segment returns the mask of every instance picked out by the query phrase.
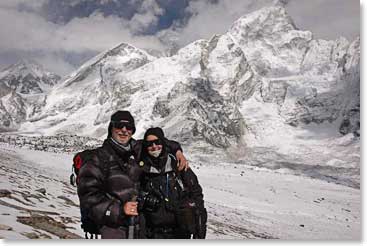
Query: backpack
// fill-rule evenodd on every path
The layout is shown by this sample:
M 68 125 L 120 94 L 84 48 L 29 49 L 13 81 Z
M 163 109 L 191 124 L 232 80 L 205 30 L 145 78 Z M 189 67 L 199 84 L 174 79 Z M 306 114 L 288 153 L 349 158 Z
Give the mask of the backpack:
M 76 153 L 73 158 L 72 170 L 72 174 L 70 176 L 70 184 L 75 187 L 77 187 L 77 185 L 79 182 L 79 176 L 78 178 L 80 168 L 81 168 L 86 161 L 92 159 L 92 157 L 95 152 L 95 150 L 88 150 L 90 149 L 80 152 Z
M 81 152 L 75 154 L 73 158 L 72 170 L 72 174 L 70 176 L 70 184 L 76 188 L 79 182 L 79 177 L 78 177 L 80 169 L 87 161 L 92 159 L 94 154 L 97 152 L 97 149 L 92 149 L 90 150 L 85 150 Z M 93 234 L 96 239 L 98 239 L 98 235 L 100 235 L 100 226 L 95 223 L 94 221 L 89 218 L 88 213 L 89 215 L 89 210 L 80 206 L 81 220 L 81 227 L 85 233 L 85 238 L 88 239 L 93 239 Z M 101 162 L 105 162 L 105 158 L 101 158 Z M 104 173 L 108 171 L 103 169 Z M 108 165 L 103 165 L 104 168 Z M 90 235 L 90 237 L 88 237 L 88 232 Z

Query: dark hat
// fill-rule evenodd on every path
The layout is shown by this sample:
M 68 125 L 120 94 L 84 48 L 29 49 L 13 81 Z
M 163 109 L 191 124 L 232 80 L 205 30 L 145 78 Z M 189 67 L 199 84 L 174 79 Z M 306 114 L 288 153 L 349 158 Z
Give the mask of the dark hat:
M 153 135 L 157 137 L 160 141 L 162 146 L 162 152 L 160 156 L 165 156 L 166 151 L 166 147 L 164 139 L 165 139 L 163 130 L 161 129 L 163 128 L 155 127 L 154 128 L 150 128 L 145 132 L 144 137 L 143 143 L 144 149 L 143 147 L 143 152 L 142 156 L 149 156 L 149 158 L 153 158 L 154 159 L 153 157 L 148 155 L 147 150 L 147 142 L 148 144 L 147 138 L 149 135 Z
M 126 121 L 133 124 L 134 126 L 134 119 L 129 111 L 118 111 L 114 113 L 111 117 L 111 121 L 114 121 L 118 122 L 122 121 Z
M 111 137 L 112 135 L 112 129 L 113 125 L 112 122 L 117 122 L 124 121 L 130 123 L 133 127 L 133 134 L 134 134 L 136 130 L 135 126 L 135 122 L 133 117 L 129 111 L 116 111 L 111 117 L 111 121 L 108 128 L 108 137 Z
M 147 130 L 144 135 L 144 140 L 146 140 L 147 136 L 152 135 L 156 136 L 159 139 L 163 140 L 164 138 L 164 133 L 162 129 L 158 127 L 153 127 L 155 128 L 151 128 L 147 129 Z

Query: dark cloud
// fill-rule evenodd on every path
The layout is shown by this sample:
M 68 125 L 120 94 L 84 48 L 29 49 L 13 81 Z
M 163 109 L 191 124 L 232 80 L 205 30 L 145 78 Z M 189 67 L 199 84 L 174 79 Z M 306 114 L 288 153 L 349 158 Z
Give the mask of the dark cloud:
M 188 6 L 189 0 L 107 0 L 103 1 L 99 0 L 81 0 L 77 1 L 73 0 L 49 0 L 42 5 L 41 12 L 45 19 L 57 24 L 67 24 L 75 18 L 88 18 L 97 12 L 101 14 L 105 17 L 110 16 L 116 16 L 130 22 L 133 27 L 137 27 L 136 34 L 151 35 L 163 29 L 169 28 L 175 21 L 183 19 L 188 16 L 184 9 Z M 155 16 L 156 20 L 152 20 Z
M 125 0 L 115 1 L 83 0 L 76 1 L 70 0 L 48 0 L 42 7 L 42 15 L 49 21 L 59 24 L 65 24 L 69 22 L 75 18 L 86 18 L 92 15 L 97 11 L 106 17 L 112 15 L 120 17 L 128 20 L 132 18 L 138 7 L 142 1 L 133 1 Z

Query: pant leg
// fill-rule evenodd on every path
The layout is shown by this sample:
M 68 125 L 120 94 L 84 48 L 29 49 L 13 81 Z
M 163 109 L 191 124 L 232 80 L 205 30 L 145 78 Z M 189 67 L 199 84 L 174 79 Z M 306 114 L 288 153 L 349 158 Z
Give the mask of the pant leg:
M 104 239 L 127 239 L 127 228 L 123 227 L 115 228 L 104 226 L 100 229 L 101 234 L 101 238 Z

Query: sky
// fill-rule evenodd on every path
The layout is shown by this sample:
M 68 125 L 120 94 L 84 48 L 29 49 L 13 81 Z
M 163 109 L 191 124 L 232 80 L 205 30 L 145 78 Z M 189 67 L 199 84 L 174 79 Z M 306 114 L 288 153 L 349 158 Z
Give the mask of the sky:
M 140 48 L 168 53 L 172 50 L 182 47 L 198 39 L 204 38 L 208 39 L 215 34 L 225 33 L 236 20 L 245 14 L 266 6 L 273 4 L 274 0 L 0 0 L 0 7 L 0 69 L 12 64 L 23 58 L 29 58 L 37 61 L 51 71 L 63 76 L 69 73 L 97 54 L 113 47 L 123 42 L 128 43 Z M 360 1 L 353 0 L 282 0 L 288 12 L 299 29 L 313 31 L 314 37 L 329 40 L 344 36 L 350 41 L 356 38 L 360 33 Z

